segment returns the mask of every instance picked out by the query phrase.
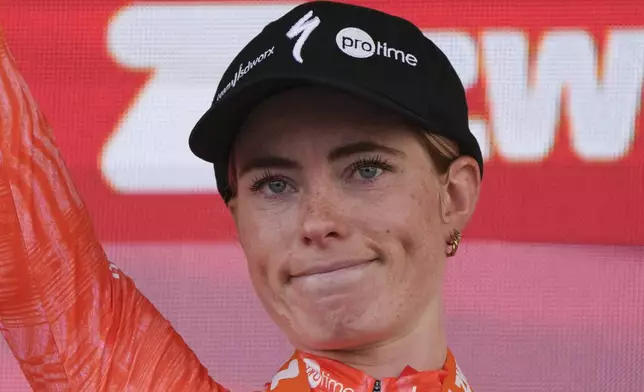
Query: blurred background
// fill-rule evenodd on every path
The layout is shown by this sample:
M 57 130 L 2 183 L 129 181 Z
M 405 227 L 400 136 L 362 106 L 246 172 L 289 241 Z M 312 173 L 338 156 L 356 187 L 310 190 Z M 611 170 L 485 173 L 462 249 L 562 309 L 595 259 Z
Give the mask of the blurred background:
M 457 256 L 449 261 L 446 289 L 450 345 L 475 391 L 629 391 L 644 392 L 644 116 L 642 112 L 644 73 L 644 2 L 637 0 L 519 0 L 365 0 L 356 2 L 410 19 L 441 47 L 454 64 L 468 92 L 472 129 L 484 150 L 486 165 L 481 202 Z M 292 348 L 262 310 L 248 279 L 243 254 L 235 241 L 233 224 L 216 190 L 212 168 L 191 155 L 186 141 L 193 124 L 209 106 L 223 70 L 243 46 L 268 23 L 299 3 L 266 1 L 162 1 L 0 0 L 0 22 L 22 73 L 53 127 L 61 150 L 94 219 L 96 229 L 112 261 L 133 278 L 144 293 L 167 316 L 218 381 L 238 392 L 261 386 L 289 356 Z M 30 390 L 4 341 L 0 339 L 0 392 Z

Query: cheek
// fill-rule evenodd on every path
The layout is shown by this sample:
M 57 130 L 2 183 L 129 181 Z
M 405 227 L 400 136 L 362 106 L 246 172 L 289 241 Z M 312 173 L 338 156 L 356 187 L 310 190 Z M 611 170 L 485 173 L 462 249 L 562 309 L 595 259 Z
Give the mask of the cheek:
M 404 191 L 390 194 L 379 208 L 377 214 L 373 214 L 374 218 L 381 221 L 377 226 L 385 230 L 385 234 L 398 241 L 406 253 L 415 253 L 420 248 L 424 248 L 428 245 L 432 245 L 436 238 L 440 237 L 440 213 L 438 194 L 436 188 L 430 187 L 420 183 L 412 187 L 406 187 Z
M 440 201 L 436 188 L 427 186 L 420 186 L 414 190 L 410 195 L 410 204 L 409 208 L 405 209 L 408 221 L 407 227 L 409 236 L 417 247 L 434 249 L 437 240 L 441 239 Z
M 275 241 L 284 230 L 284 220 L 269 210 L 256 208 L 250 201 L 240 200 L 239 206 L 236 217 L 236 224 L 240 243 L 249 257 L 254 256 L 258 254 L 269 253 L 276 244 Z
M 246 258 L 249 275 L 255 292 L 270 316 L 284 330 L 291 328 L 291 317 L 283 297 L 282 284 L 280 270 L 289 256 L 289 251 L 285 238 L 290 229 L 286 223 L 287 219 L 276 217 L 272 214 L 261 211 L 239 208 L 236 218 L 236 222 L 239 239 Z
M 270 270 L 270 266 L 277 264 L 270 258 L 276 255 L 273 243 L 259 224 L 253 221 L 250 222 L 241 216 L 237 224 L 239 239 L 241 245 L 246 259 L 249 276 L 256 293 L 260 300 L 269 311 L 275 306 L 276 301 L 276 291 L 274 287 L 272 276 L 277 276 Z
M 238 237 L 246 258 L 250 275 L 257 290 L 262 286 L 272 286 L 272 281 L 278 278 L 278 272 L 283 265 L 288 247 L 287 240 L 292 229 L 291 225 L 292 220 L 280 213 L 276 213 L 270 210 L 253 208 L 255 206 L 241 202 L 237 208 L 236 222 Z
M 418 291 L 418 286 L 422 285 L 429 288 L 434 286 L 435 276 L 439 276 L 443 250 L 442 239 L 442 226 L 440 218 L 440 204 L 437 189 L 430 184 L 417 182 L 414 186 L 406 186 L 403 191 L 390 193 L 377 205 L 371 205 L 368 219 L 364 221 L 363 226 L 370 230 L 373 241 L 380 244 L 382 249 L 387 255 L 389 259 L 388 273 L 386 278 L 391 286 L 403 291 Z M 424 296 L 426 293 L 417 292 L 416 294 Z

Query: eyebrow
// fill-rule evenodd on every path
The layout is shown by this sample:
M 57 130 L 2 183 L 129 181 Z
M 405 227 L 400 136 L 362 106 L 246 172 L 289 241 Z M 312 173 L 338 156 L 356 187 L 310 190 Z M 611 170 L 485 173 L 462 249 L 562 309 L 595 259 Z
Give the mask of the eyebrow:
M 293 160 L 277 156 L 264 156 L 253 159 L 242 166 L 239 173 L 240 177 L 249 172 L 254 170 L 263 169 L 273 168 L 292 169 L 301 169 L 301 165 Z
M 370 141 L 360 141 L 335 148 L 328 155 L 328 160 L 332 161 L 347 157 L 355 154 L 367 152 L 382 152 L 401 157 L 405 157 L 407 155 L 400 150 Z
M 382 152 L 405 158 L 406 154 L 400 150 L 377 143 L 369 141 L 361 141 L 352 143 L 335 148 L 328 154 L 327 159 L 330 161 L 334 161 L 360 153 L 371 152 Z M 273 168 L 292 169 L 301 169 L 302 167 L 299 163 L 291 159 L 278 156 L 263 156 L 251 160 L 242 166 L 238 176 L 241 176 L 253 170 Z

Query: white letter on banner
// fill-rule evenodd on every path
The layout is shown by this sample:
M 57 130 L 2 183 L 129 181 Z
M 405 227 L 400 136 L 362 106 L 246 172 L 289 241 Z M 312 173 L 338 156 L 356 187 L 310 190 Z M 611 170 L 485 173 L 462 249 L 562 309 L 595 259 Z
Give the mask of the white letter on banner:
M 110 22 L 107 39 L 108 51 L 115 61 L 123 67 L 136 70 L 153 69 L 151 79 L 133 101 L 104 147 L 101 159 L 101 169 L 105 178 L 116 191 L 126 193 L 217 192 L 212 166 L 193 156 L 188 147 L 188 135 L 200 117 L 210 106 L 217 86 L 226 67 L 243 47 L 267 24 L 298 4 L 284 5 L 194 4 L 189 5 L 134 5 L 123 8 Z
M 644 32 L 628 31 L 611 32 L 606 45 L 602 76 L 598 77 L 596 48 L 588 34 L 580 31 L 560 31 L 547 33 L 543 38 L 534 65 L 530 71 L 528 63 L 528 44 L 525 35 L 519 32 L 488 32 L 483 35 L 483 51 L 495 146 L 505 158 L 515 160 L 541 160 L 548 156 L 553 146 L 564 88 L 567 92 L 570 118 L 570 128 L 573 150 L 582 158 L 588 160 L 615 160 L 627 154 L 633 142 L 635 134 L 635 121 L 640 104 L 644 67 Z

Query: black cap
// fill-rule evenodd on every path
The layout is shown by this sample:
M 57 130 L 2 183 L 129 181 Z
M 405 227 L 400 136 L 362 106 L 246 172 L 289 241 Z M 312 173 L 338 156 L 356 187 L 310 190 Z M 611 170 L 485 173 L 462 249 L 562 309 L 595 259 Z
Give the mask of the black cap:
M 394 111 L 429 132 L 443 136 L 457 143 L 462 155 L 472 156 L 478 162 L 482 176 L 483 164 L 480 147 L 469 129 L 467 104 L 464 88 L 456 72 L 443 52 L 412 23 L 404 19 L 371 9 L 352 5 L 323 1 L 316 1 L 299 5 L 277 20 L 267 25 L 236 57 L 223 75 L 211 107 L 196 124 L 189 138 L 190 148 L 197 157 L 213 163 L 219 192 L 226 201 L 231 197 L 227 176 L 230 151 L 240 127 L 252 109 L 269 96 L 294 87 L 306 85 L 320 85 L 338 89 Z

